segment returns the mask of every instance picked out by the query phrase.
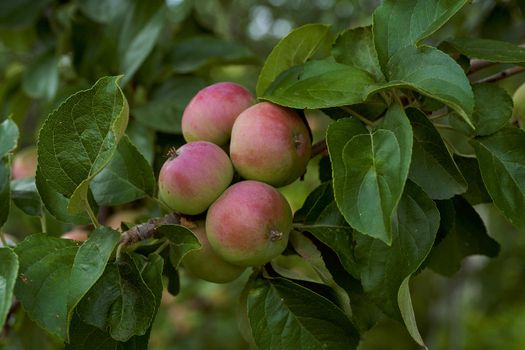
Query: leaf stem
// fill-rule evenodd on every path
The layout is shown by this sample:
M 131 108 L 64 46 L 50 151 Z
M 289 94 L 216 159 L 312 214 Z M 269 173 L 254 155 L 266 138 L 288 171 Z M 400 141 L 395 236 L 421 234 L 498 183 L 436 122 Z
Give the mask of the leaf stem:
M 370 127 L 374 127 L 375 125 L 372 121 L 368 120 L 368 119 L 357 112 L 346 106 L 339 107 L 349 113 L 358 119 L 365 124 Z
M 173 210 L 167 206 L 163 201 L 156 197 L 151 197 L 163 210 L 167 212 L 171 212 Z
M 444 129 L 452 130 L 456 130 L 456 129 L 449 125 L 443 124 L 433 123 L 434 127 Z
M 8 245 L 7 240 L 5 238 L 3 231 L 0 231 L 0 240 L 2 244 L 3 247 L 7 247 Z
M 159 254 L 170 244 L 169 240 L 165 240 L 153 253 L 154 254 Z
M 440 113 L 436 113 L 438 114 L 428 116 L 428 119 L 432 121 L 434 120 L 438 120 L 449 115 L 448 111 L 445 112 Z
M 41 229 L 42 233 L 47 233 L 47 220 L 45 211 L 43 209 L 43 205 L 42 208 L 42 216 L 41 214 L 40 219 Z
M 95 228 L 95 229 L 101 226 L 98 220 L 91 207 L 87 201 L 86 202 L 86 210 Z
M 116 255 L 116 260 L 119 260 L 121 256 L 123 245 L 122 243 L 117 246 Z

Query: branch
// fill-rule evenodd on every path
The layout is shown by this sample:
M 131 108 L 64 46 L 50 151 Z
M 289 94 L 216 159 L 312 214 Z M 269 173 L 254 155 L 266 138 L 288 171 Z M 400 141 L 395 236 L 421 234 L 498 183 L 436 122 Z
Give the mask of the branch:
M 327 145 L 325 140 L 324 139 L 312 145 L 312 150 L 310 159 L 312 159 L 318 155 L 320 154 L 324 156 L 327 155 L 328 155 Z
M 474 83 L 486 83 L 498 81 L 525 71 L 525 67 L 519 66 L 515 66 L 499 72 L 495 74 L 479 80 Z
M 181 224 L 181 216 L 176 213 L 171 213 L 162 217 L 150 219 L 148 222 L 139 224 L 135 226 L 124 232 L 123 232 L 120 243 L 122 245 L 126 245 L 152 237 L 156 232 L 157 227 L 162 225 L 169 224 Z
M 470 61 L 470 67 L 468 73 L 468 75 L 470 75 L 478 71 L 483 69 L 494 65 L 495 63 L 493 62 L 481 60 L 474 59 Z

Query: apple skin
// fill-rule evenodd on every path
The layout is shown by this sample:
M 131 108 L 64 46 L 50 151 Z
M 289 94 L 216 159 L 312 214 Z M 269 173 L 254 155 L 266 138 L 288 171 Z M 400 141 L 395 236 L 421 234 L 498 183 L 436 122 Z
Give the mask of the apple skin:
M 261 181 L 276 187 L 280 187 L 291 183 L 304 174 L 311 155 L 311 139 L 306 125 L 295 111 L 266 102 L 261 102 L 247 109 L 239 115 L 233 126 L 230 147 L 230 156 L 235 169 L 245 179 Z
M 225 283 L 230 282 L 236 279 L 245 271 L 245 267 L 242 267 L 230 264 L 221 258 L 215 253 L 210 245 L 206 235 L 204 220 L 194 222 L 194 227 L 189 227 L 198 239 L 202 246 L 200 249 L 191 251 L 185 255 L 182 261 L 182 265 L 193 275 L 199 278 L 210 282 L 219 283 Z
M 292 211 L 289 204 L 282 194 L 271 186 L 261 182 L 248 180 L 237 183 L 228 188 L 212 205 L 207 212 L 206 221 L 206 228 L 207 236 L 211 246 L 216 253 L 225 260 L 233 264 L 241 266 L 258 266 L 263 265 L 282 253 L 287 246 L 289 234 L 292 229 Z
M 31 146 L 23 149 L 15 154 L 13 158 L 12 165 L 12 179 L 19 179 L 29 177 L 33 177 L 36 175 L 37 163 L 37 151 L 36 147 Z
M 524 83 L 514 92 L 513 97 L 513 105 L 514 103 L 513 112 L 513 116 L 518 122 L 520 126 L 520 128 L 524 129 L 525 127 L 525 83 Z
M 201 140 L 211 142 L 221 146 L 226 146 L 230 138 L 231 130 L 235 120 L 240 113 L 254 103 L 254 98 L 251 92 L 237 84 L 229 82 L 221 82 L 209 86 L 201 90 L 194 96 L 185 109 L 183 113 L 181 126 L 184 139 L 188 142 Z
M 188 215 L 195 215 L 204 212 L 221 194 L 230 184 L 233 178 L 233 167 L 227 154 L 218 146 L 212 143 L 204 141 L 196 141 L 184 145 L 174 152 L 161 168 L 159 176 L 159 197 L 168 207 L 177 212 Z

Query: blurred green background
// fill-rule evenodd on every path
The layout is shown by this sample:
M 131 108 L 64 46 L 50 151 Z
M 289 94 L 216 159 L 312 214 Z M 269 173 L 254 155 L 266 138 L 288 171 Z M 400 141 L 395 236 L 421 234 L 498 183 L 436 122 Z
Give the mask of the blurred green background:
M 207 84 L 227 80 L 241 83 L 253 91 L 261 65 L 273 46 L 292 29 L 306 23 L 319 22 L 332 24 L 334 32 L 347 28 L 370 24 L 372 11 L 380 1 L 334 0 L 168 0 L 164 1 L 114 0 L 102 1 L 0 0 L 0 120 L 11 114 L 21 130 L 20 149 L 34 145 L 37 132 L 44 118 L 70 94 L 90 86 L 101 76 L 124 74 L 123 86 L 131 108 L 128 134 L 157 170 L 168 147 L 180 144 L 180 116 L 185 105 L 195 92 Z M 491 204 L 476 206 L 491 235 L 502 245 L 500 255 L 494 259 L 472 257 L 464 260 L 461 270 L 449 279 L 426 269 L 414 278 L 411 285 L 417 320 L 425 340 L 430 349 L 525 349 L 525 294 L 522 289 L 525 278 L 525 234 L 516 231 Z M 186 349 L 232 350 L 249 348 L 238 326 L 238 299 L 247 276 L 227 285 L 217 285 L 197 280 L 181 272 L 181 293 L 176 297 L 165 294 L 151 337 L 151 350 Z M 432 45 L 452 36 L 493 38 L 521 44 L 525 42 L 525 1 L 473 0 L 450 23 L 431 38 Z M 20 310 L 14 318 L 8 336 L 0 337 L 0 349 L 59 349 L 63 346 L 35 327 Z M 382 321 L 366 335 L 359 349 L 417 349 L 401 324 L 391 321 Z M 119 208 L 105 208 L 105 223 L 137 222 L 146 216 L 158 215 L 151 203 L 139 202 Z M 306 195 L 319 184 L 316 160 L 311 163 L 304 182 L 297 182 L 282 189 L 296 211 L 300 207 Z M 19 240 L 40 230 L 40 222 L 13 207 L 5 230 Z M 315 140 L 322 139 L 330 119 L 315 112 L 307 112 Z M 500 83 L 511 94 L 525 79 L 522 73 Z M 50 233 L 58 235 L 73 228 L 47 217 Z

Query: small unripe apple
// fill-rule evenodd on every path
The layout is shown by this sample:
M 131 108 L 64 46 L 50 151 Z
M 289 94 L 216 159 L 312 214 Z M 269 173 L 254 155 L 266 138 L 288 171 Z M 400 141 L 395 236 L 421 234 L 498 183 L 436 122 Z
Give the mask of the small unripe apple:
M 37 163 L 37 151 L 36 147 L 28 147 L 16 153 L 13 158 L 12 165 L 12 179 L 19 179 L 29 177 L 33 177 L 36 175 Z
M 204 212 L 221 194 L 230 184 L 233 178 L 233 167 L 227 154 L 218 146 L 212 143 L 204 141 L 196 141 L 184 145 L 172 153 L 169 158 L 162 166 L 159 176 L 159 198 L 169 207 L 173 210 L 183 214 L 194 215 Z
M 221 82 L 209 86 L 199 91 L 188 104 L 183 113 L 182 120 L 182 132 L 184 137 L 187 142 L 202 140 L 211 142 L 221 146 L 227 145 L 230 137 L 232 127 L 235 120 L 240 113 L 254 103 L 254 97 L 248 90 L 237 84 L 229 82 Z
M 246 268 L 244 267 L 237 266 L 227 262 L 216 254 L 211 247 L 206 236 L 205 225 L 204 220 L 194 222 L 194 227 L 189 227 L 198 239 L 201 245 L 200 249 L 191 251 L 185 255 L 182 261 L 183 266 L 193 275 L 204 280 L 216 283 L 224 283 L 232 281 L 238 278 Z
M 88 233 L 89 232 L 84 229 L 77 227 L 61 235 L 61 238 L 66 239 L 80 241 L 86 241 L 88 238 Z
M 292 229 L 292 211 L 289 204 L 282 194 L 270 185 L 256 181 L 243 181 L 230 186 L 212 205 L 208 211 L 206 219 L 206 228 L 207 236 L 211 246 L 216 253 L 225 260 L 233 264 L 241 266 L 258 266 L 263 265 L 282 253 L 287 245 L 289 234 Z
M 513 117 L 518 120 L 519 124 L 522 129 L 525 128 L 525 83 L 524 83 L 514 92 L 513 97 L 514 108 L 513 109 Z
M 311 139 L 306 125 L 295 111 L 266 102 L 261 102 L 247 109 L 239 115 L 233 126 L 230 147 L 230 155 L 233 164 L 238 173 L 245 179 L 256 180 L 278 187 L 291 183 L 304 174 L 311 154 Z

